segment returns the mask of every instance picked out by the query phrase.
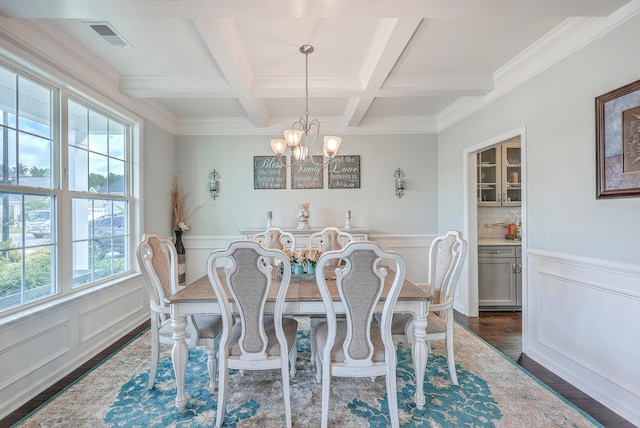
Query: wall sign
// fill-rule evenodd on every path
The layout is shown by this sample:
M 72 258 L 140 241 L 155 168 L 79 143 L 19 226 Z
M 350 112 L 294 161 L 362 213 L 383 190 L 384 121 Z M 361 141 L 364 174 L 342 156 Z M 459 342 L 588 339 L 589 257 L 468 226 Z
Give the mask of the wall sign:
M 328 189 L 349 189 L 360 188 L 360 155 L 341 155 L 332 159 L 329 164 L 329 182 Z
M 312 156 L 315 165 L 308 157 L 303 163 L 295 165 L 291 167 L 291 189 L 322 189 L 324 182 L 323 165 L 322 167 L 323 156 L 317 155 Z
M 254 189 L 286 189 L 286 175 L 285 168 L 278 160 L 276 156 L 254 156 Z

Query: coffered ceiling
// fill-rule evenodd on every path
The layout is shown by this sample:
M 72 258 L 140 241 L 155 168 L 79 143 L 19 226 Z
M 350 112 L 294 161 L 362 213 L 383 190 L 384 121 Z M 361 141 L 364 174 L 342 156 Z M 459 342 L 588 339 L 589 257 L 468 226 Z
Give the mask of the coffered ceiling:
M 175 121 L 176 133 L 241 134 L 277 134 L 305 113 L 305 58 L 298 48 L 307 42 L 316 49 L 309 57 L 309 115 L 320 120 L 323 132 L 344 133 L 437 132 L 476 104 L 509 89 L 563 56 L 561 48 L 568 51 L 596 36 L 602 21 L 623 13 L 630 0 L 235 0 L 0 0 L 0 14 L 9 19 L 20 19 L 81 56 L 100 65 L 116 76 L 121 91 L 131 97 L 148 99 Z

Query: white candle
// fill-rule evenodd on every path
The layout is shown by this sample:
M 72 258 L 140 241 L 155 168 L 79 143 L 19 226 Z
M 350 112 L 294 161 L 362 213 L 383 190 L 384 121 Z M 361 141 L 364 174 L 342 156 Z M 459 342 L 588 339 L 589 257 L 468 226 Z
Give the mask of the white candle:
M 347 210 L 346 214 L 346 218 L 351 218 L 351 211 L 349 210 Z
M 272 219 L 272 211 L 267 211 L 267 217 L 268 219 Z

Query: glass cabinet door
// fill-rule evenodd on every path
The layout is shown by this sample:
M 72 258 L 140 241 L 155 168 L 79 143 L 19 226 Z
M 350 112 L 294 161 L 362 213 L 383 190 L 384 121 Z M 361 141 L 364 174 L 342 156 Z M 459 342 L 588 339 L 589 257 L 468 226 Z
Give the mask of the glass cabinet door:
M 477 200 L 478 206 L 501 206 L 501 167 L 500 163 L 501 153 L 498 146 L 481 152 L 477 154 Z
M 502 146 L 503 168 L 503 178 L 502 185 L 503 189 L 502 206 L 521 206 L 522 196 L 521 186 L 522 182 L 521 159 L 521 149 L 519 143 L 507 143 Z
M 520 138 L 518 137 L 495 147 L 488 149 L 477 154 L 477 205 L 486 207 L 507 206 L 521 206 L 522 198 L 522 178 L 521 157 Z

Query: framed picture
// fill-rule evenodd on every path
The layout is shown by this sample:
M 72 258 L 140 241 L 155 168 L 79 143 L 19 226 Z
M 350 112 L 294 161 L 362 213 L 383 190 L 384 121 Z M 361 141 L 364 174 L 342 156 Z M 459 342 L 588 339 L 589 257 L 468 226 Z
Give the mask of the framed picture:
M 286 189 L 285 168 L 279 161 L 276 156 L 253 156 L 254 170 L 254 189 Z
M 338 155 L 330 160 L 329 166 L 328 183 L 328 189 L 360 189 L 360 155 Z
M 634 82 L 599 96 L 595 99 L 596 113 L 596 199 L 611 198 L 634 197 L 640 196 L 640 80 Z
M 308 158 L 304 162 L 291 166 L 291 189 L 323 189 L 324 177 L 322 164 L 323 160 L 323 156 L 319 155 L 314 155 Z

